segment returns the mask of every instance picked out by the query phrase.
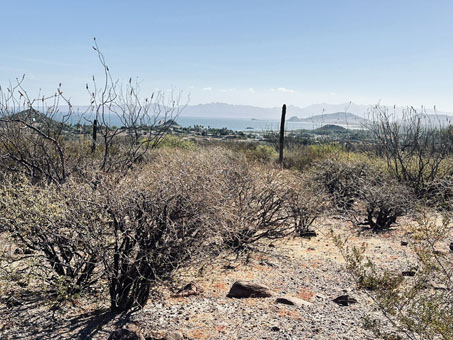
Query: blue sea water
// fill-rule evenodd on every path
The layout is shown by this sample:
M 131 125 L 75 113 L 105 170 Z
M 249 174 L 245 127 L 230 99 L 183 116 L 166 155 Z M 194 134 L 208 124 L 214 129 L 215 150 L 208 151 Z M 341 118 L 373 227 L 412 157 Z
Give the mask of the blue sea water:
M 280 128 L 280 121 L 278 120 L 257 119 L 225 118 L 201 117 L 194 117 L 181 115 L 173 119 L 182 127 L 189 127 L 197 125 L 200 125 L 207 128 L 226 128 L 235 131 L 278 131 Z M 287 122 L 285 124 L 285 130 L 294 130 L 303 129 L 310 130 L 318 128 L 324 125 L 319 123 L 299 122 Z M 89 115 L 84 115 L 83 118 L 75 114 L 70 118 L 69 122 L 73 124 L 79 122 L 83 124 L 90 124 L 95 118 Z M 119 118 L 115 115 L 111 114 L 106 116 L 106 121 L 108 125 L 122 126 L 123 124 Z
M 188 127 L 196 125 L 201 125 L 205 127 L 218 128 L 225 128 L 236 131 L 278 131 L 280 127 L 280 120 L 255 120 L 249 119 L 227 118 L 217 118 L 195 117 L 186 117 L 182 115 L 176 118 L 176 122 L 183 127 Z M 321 124 L 302 122 L 285 122 L 285 130 L 290 130 L 305 129 L 309 130 L 318 128 L 325 124 Z

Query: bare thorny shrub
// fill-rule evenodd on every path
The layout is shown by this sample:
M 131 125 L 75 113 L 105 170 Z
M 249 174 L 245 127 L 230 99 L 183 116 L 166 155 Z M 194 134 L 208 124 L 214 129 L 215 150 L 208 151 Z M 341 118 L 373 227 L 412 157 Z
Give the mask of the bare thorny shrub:
M 208 160 L 206 155 L 191 154 L 185 155 L 155 155 L 153 163 L 139 170 L 134 170 L 127 176 L 112 174 L 97 175 L 96 183 L 70 180 L 62 185 L 50 184 L 33 185 L 25 178 L 6 181 L 0 189 L 0 207 L 4 213 L 0 218 L 0 224 L 29 255 L 41 261 L 37 262 L 35 278 L 41 277 L 54 288 L 58 287 L 66 299 L 98 283 L 99 279 L 106 280 L 109 287 L 111 310 L 116 311 L 127 310 L 135 306 L 143 306 L 148 298 L 152 287 L 159 281 L 169 280 L 174 270 L 194 259 L 203 260 L 209 254 L 215 253 L 214 247 L 207 245 L 215 243 L 215 228 L 218 218 L 216 200 L 220 195 L 215 163 L 216 156 Z
M 360 163 L 346 161 L 334 158 L 320 162 L 314 167 L 313 171 L 314 173 L 313 178 L 330 197 L 333 204 L 338 211 L 343 212 L 349 210 L 359 198 L 360 194 L 359 180 L 368 177 L 369 167 L 367 163 Z
M 378 232 L 389 230 L 397 221 L 397 218 L 409 214 L 414 215 L 414 196 L 411 190 L 407 187 L 399 183 L 395 180 L 378 172 L 365 179 L 360 180 L 358 190 L 361 201 L 356 208 L 351 210 L 351 217 L 355 220 L 357 225 L 369 226 L 373 231 Z M 361 217 L 365 214 L 365 218 Z
M 426 198 L 427 205 L 435 208 L 440 211 L 444 211 L 451 212 L 453 209 L 453 174 L 451 174 L 438 179 L 436 179 L 427 185 L 427 192 L 430 194 Z
M 338 212 L 357 226 L 368 226 L 375 232 L 388 230 L 397 220 L 397 218 L 411 212 L 414 207 L 414 199 L 411 190 L 394 179 L 387 173 L 367 162 L 336 159 L 322 162 L 314 168 L 314 178 L 329 195 Z
M 4 88 L 0 87 L 0 167 L 2 171 L 25 174 L 36 182 L 43 180 L 55 183 L 62 184 L 73 174 L 83 176 L 94 169 L 104 172 L 127 172 L 133 165 L 142 161 L 148 151 L 156 147 L 169 130 L 172 122 L 180 113 L 184 107 L 181 103 L 181 93 L 168 92 L 156 92 L 145 98 L 141 96 L 139 83 L 131 80 L 123 87 L 118 81 L 113 79 L 104 57 L 95 41 L 94 49 L 98 55 L 104 75 L 101 81 L 97 82 L 94 75 L 92 85 L 86 87 L 90 100 L 90 106 L 82 112 L 73 105 L 63 92 L 61 83 L 53 95 L 47 96 L 41 94 L 31 95 L 24 86 L 24 77 Z M 87 136 L 91 143 L 91 148 L 80 139 L 80 131 L 70 124 L 91 124 L 92 132 Z M 110 123 L 113 117 L 122 123 L 117 127 Z
M 216 200 L 221 196 L 213 160 L 206 159 L 206 155 L 192 154 L 179 156 L 168 159 L 156 158 L 151 167 L 146 167 L 134 176 L 129 176 L 120 182 L 118 186 L 112 190 L 113 194 L 109 196 L 107 213 L 110 219 L 109 226 L 112 233 L 111 247 L 107 257 L 108 261 L 105 266 L 110 281 L 111 310 L 127 310 L 134 306 L 142 306 L 146 303 L 152 287 L 159 281 L 168 281 L 175 270 L 194 261 L 203 261 L 216 254 L 217 218 Z
M 287 218 L 283 213 L 289 191 L 282 187 L 279 178 L 280 174 L 276 171 L 257 171 L 243 161 L 235 164 L 237 165 L 226 169 L 226 188 L 227 201 L 231 204 L 225 207 L 228 212 L 226 223 L 224 239 L 228 247 L 238 251 L 247 249 L 254 243 L 261 239 L 266 238 L 281 237 L 282 234 L 289 232 L 290 227 L 287 223 Z
M 227 248 L 235 251 L 247 249 L 258 240 L 279 238 L 309 226 L 320 213 L 319 206 L 306 205 L 302 190 L 303 181 L 288 171 L 281 171 L 248 162 L 242 157 L 222 149 L 214 149 L 192 152 L 165 151 L 154 152 L 150 163 L 129 171 L 127 175 L 94 172 L 93 177 L 84 179 L 70 179 L 63 184 L 48 183 L 34 184 L 25 178 L 12 177 L 3 183 L 0 189 L 0 208 L 5 212 L 0 219 L 0 223 L 20 247 L 30 252 L 29 257 L 39 260 L 35 275 L 37 279 L 41 276 L 52 288 L 62 293 L 63 297 L 70 297 L 92 287 L 99 287 L 102 281 L 108 283 L 110 298 L 110 308 L 114 311 L 121 311 L 144 305 L 157 282 L 170 282 L 176 269 L 212 258 Z
M 11 85 L 5 90 L 0 87 L 0 155 L 2 171 L 23 174 L 38 182 L 42 179 L 48 182 L 61 183 L 65 182 L 70 172 L 72 158 L 66 151 L 65 139 L 71 137 L 68 122 L 73 110 L 69 108 L 67 115 L 58 119 L 56 108 L 69 101 L 64 97 L 60 86 L 52 97 L 31 98 L 23 87 L 24 78 L 17 80 L 16 85 Z
M 430 196 L 429 187 L 431 182 L 452 174 L 453 164 L 449 158 L 453 150 L 453 140 L 451 133 L 451 127 L 447 128 L 438 120 L 423 113 L 417 113 L 412 107 L 403 113 L 403 117 L 397 117 L 395 113 L 390 113 L 388 109 L 377 105 L 370 112 L 372 122 L 367 127 L 375 138 L 375 150 L 378 156 L 382 157 L 386 160 L 388 168 L 399 182 L 406 184 L 414 189 L 418 197 Z
M 35 263 L 33 276 L 42 278 L 54 288 L 59 287 L 59 297 L 67 297 L 76 294 L 97 282 L 100 276 L 94 271 L 100 261 L 105 239 L 105 231 L 102 227 L 104 222 L 100 216 L 101 207 L 98 192 L 94 191 L 90 186 L 83 183 L 68 182 L 64 185 L 60 186 L 50 184 L 33 185 L 27 177 L 9 179 L 1 184 L 0 191 L 0 224 L 5 232 L 10 235 L 26 258 L 35 258 Z
M 451 252 L 446 251 L 445 238 L 451 236 L 451 221 L 446 215 L 441 222 L 435 215 L 428 216 L 426 213 L 419 221 L 417 226 L 411 228 L 412 237 L 409 241 L 412 252 L 415 273 L 414 277 L 403 277 L 400 273 L 380 268 L 372 257 L 365 255 L 365 248 L 350 247 L 344 241 L 337 237 L 336 242 L 343 254 L 348 270 L 355 279 L 359 288 L 365 288 L 367 293 L 373 300 L 376 305 L 393 327 L 392 331 L 385 330 L 381 322 L 370 317 L 365 319 L 367 325 L 380 337 L 386 339 L 400 339 L 405 338 L 413 340 L 430 339 L 453 339 L 452 283 L 453 265 Z M 442 243 L 444 249 L 438 250 Z
M 327 195 L 324 190 L 317 185 L 313 178 L 313 174 L 304 174 L 306 175 L 290 176 L 287 178 L 291 193 L 286 209 L 289 211 L 287 213 L 293 225 L 295 234 L 299 236 L 304 236 L 307 232 L 311 231 L 317 219 L 325 213 L 331 206 Z
M 322 196 L 317 196 L 315 191 L 301 175 L 288 171 L 282 171 L 275 168 L 248 161 L 244 158 L 236 156 L 236 160 L 224 165 L 224 204 L 223 237 L 226 247 L 236 252 L 249 251 L 254 244 L 263 239 L 276 239 L 284 237 L 295 232 L 300 234 L 307 230 L 321 214 L 324 210 L 325 205 L 322 201 Z
M 114 81 L 105 60 L 104 56 L 95 40 L 93 48 L 97 53 L 104 72 L 103 83 L 98 84 L 93 76 L 93 86 L 86 85 L 87 91 L 91 98 L 90 112 L 94 119 L 93 126 L 97 132 L 96 136 L 93 132 L 92 153 L 99 147 L 102 154 L 99 166 L 101 170 L 109 172 L 114 171 L 127 171 L 136 163 L 142 161 L 148 151 L 158 146 L 171 127 L 171 122 L 178 117 L 186 105 L 181 105 L 182 93 L 168 92 L 161 91 L 154 93 L 149 97 L 141 98 L 139 82 L 133 82 L 131 77 L 125 86 L 120 86 L 118 81 Z M 120 120 L 121 126 L 115 127 L 110 122 L 112 114 Z

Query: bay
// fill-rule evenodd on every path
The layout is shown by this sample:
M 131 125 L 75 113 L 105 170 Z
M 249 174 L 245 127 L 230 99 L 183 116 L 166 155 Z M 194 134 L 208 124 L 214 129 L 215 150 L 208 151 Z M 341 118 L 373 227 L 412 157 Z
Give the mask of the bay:
M 207 128 L 208 127 L 220 129 L 225 128 L 235 131 L 278 131 L 280 127 L 280 120 L 274 120 L 243 119 L 233 118 L 223 118 L 201 117 L 186 117 L 182 115 L 176 118 L 176 122 L 183 127 L 190 127 L 196 125 L 200 125 Z M 296 130 L 301 129 L 312 130 L 320 127 L 325 124 L 321 124 L 302 122 L 287 122 L 285 124 L 285 130 Z
M 197 125 L 207 128 L 211 128 L 220 129 L 224 128 L 235 131 L 256 132 L 271 131 L 279 131 L 280 127 L 280 120 L 263 119 L 237 118 L 213 117 L 204 117 L 184 116 L 183 114 L 173 119 L 174 119 L 178 125 L 186 128 L 193 127 Z M 302 122 L 295 122 L 285 121 L 285 130 L 301 130 L 299 129 L 311 130 L 316 129 L 326 124 L 324 123 Z M 89 125 L 91 125 L 94 118 L 93 114 L 86 114 L 81 116 L 74 114 L 70 117 L 69 122 L 73 124 L 78 123 Z M 119 117 L 113 114 L 106 114 L 105 120 L 108 125 L 115 126 L 122 126 L 123 123 Z M 65 114 L 59 113 L 59 117 Z

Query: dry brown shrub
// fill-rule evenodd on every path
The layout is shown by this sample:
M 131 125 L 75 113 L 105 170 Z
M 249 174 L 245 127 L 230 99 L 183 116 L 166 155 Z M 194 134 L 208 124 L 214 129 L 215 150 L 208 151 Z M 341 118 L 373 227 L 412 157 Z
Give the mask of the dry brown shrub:
M 144 305 L 155 282 L 162 280 L 169 280 L 176 269 L 194 260 L 202 260 L 215 251 L 217 212 L 215 203 L 218 195 L 220 195 L 215 163 L 217 156 L 213 153 L 204 154 L 190 153 L 175 153 L 169 158 L 167 153 L 162 153 L 156 156 L 153 164 L 133 173 L 119 182 L 116 186 L 107 192 L 107 213 L 110 218 L 109 227 L 112 233 L 112 240 L 105 267 L 110 281 L 111 310 L 126 310 L 136 306 L 140 307 Z
M 223 238 L 227 247 L 236 251 L 249 250 L 253 244 L 264 239 L 275 239 L 284 237 L 296 231 L 300 234 L 307 230 L 322 213 L 326 207 L 324 197 L 312 184 L 311 178 L 288 170 L 281 170 L 274 167 L 248 161 L 239 157 L 231 158 L 230 154 L 230 161 L 225 166 L 223 197 L 225 204 L 222 210 L 224 215 L 223 224 Z
M 313 174 L 297 175 L 293 174 L 287 177 L 291 191 L 291 198 L 288 202 L 287 207 L 290 220 L 293 224 L 295 233 L 300 236 L 302 236 L 310 230 L 318 218 L 324 214 L 331 205 L 327 193 L 318 186 L 313 178 Z
M 66 297 L 98 282 L 101 277 L 108 283 L 112 311 L 121 311 L 144 306 L 153 288 L 159 282 L 172 280 L 178 268 L 209 259 L 226 248 L 236 251 L 248 249 L 258 240 L 281 238 L 298 229 L 310 226 L 319 213 L 316 194 L 307 194 L 308 186 L 298 174 L 247 161 L 246 157 L 220 148 L 193 151 L 159 150 L 150 155 L 148 164 L 130 170 L 126 175 L 107 173 L 100 171 L 87 171 L 85 178 L 70 178 L 63 184 L 32 183 L 26 179 L 2 183 L 0 189 L 0 207 L 5 212 L 0 218 L 0 222 L 21 246 L 33 251 L 32 257 L 46 260 L 40 262 L 39 268 L 47 280 L 57 286 L 63 284 Z
M 96 282 L 100 278 L 95 271 L 95 266 L 99 263 L 105 238 L 105 234 L 102 227 L 104 222 L 102 217 L 99 213 L 101 206 L 98 192 L 94 191 L 91 186 L 81 183 L 68 183 L 62 186 L 58 186 L 51 184 L 34 185 L 25 177 L 6 180 L 0 187 L 0 208 L 2 212 L 0 219 L 0 224 L 13 239 L 19 247 L 38 261 L 37 271 L 34 275 L 40 276 L 54 287 L 59 288 L 59 293 L 68 296 L 78 292 Z
M 338 212 L 351 221 L 356 225 L 368 226 L 375 231 L 382 231 L 387 230 L 396 222 L 397 218 L 410 212 L 414 209 L 415 199 L 412 189 L 400 183 L 388 173 L 369 161 L 355 160 L 334 159 L 320 163 L 315 169 L 314 178 L 327 193 Z

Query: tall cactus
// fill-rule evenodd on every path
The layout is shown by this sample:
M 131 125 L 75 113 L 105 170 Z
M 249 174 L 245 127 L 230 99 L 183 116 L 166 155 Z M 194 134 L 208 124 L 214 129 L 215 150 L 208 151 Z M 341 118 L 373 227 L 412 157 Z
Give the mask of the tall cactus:
M 282 112 L 280 130 L 279 150 L 279 161 L 280 167 L 282 170 L 283 166 L 283 160 L 284 140 L 285 124 L 286 108 L 286 104 L 284 104 L 282 108 Z

